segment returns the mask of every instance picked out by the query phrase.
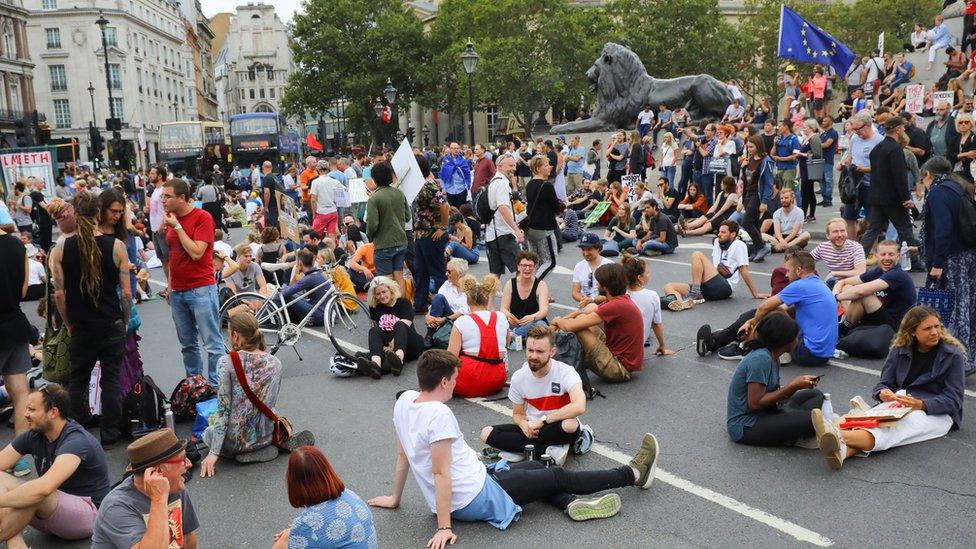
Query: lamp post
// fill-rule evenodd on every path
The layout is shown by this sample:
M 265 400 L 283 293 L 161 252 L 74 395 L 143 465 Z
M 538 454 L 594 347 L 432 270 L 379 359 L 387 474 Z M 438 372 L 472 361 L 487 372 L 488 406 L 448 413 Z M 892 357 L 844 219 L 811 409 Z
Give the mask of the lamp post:
M 100 156 L 100 151 L 96 153 L 97 129 L 94 98 L 95 89 L 91 81 L 90 81 L 87 89 L 90 95 L 92 110 L 92 118 L 89 129 L 89 141 L 92 154 L 92 159 L 93 165 L 97 164 L 96 159 Z
M 112 151 L 116 163 L 120 163 L 121 141 L 121 136 L 119 124 L 119 120 L 116 115 L 112 91 L 112 84 L 109 69 L 109 62 L 108 58 L 106 29 L 109 22 L 104 16 L 101 11 L 95 23 L 100 27 L 104 58 L 104 65 L 108 95 L 110 120 L 112 120 Z
M 473 148 L 475 143 L 474 132 L 473 105 L 473 96 L 472 77 L 479 58 L 473 47 L 473 43 L 469 40 L 466 45 L 465 51 L 461 55 L 462 64 L 468 78 L 469 128 L 470 144 Z
M 424 145 L 425 147 L 429 146 L 429 135 L 430 131 L 429 127 L 425 124 L 422 131 L 424 136 Z

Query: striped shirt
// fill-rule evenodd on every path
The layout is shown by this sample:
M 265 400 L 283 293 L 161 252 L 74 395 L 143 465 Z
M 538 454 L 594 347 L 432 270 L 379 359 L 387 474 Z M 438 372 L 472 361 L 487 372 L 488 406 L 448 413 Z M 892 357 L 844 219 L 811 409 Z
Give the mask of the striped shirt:
M 822 242 L 811 252 L 811 256 L 817 261 L 823 262 L 827 266 L 830 271 L 848 271 L 853 270 L 856 264 L 866 262 L 865 254 L 861 245 L 854 241 L 850 240 L 846 240 L 839 250 L 830 241 Z

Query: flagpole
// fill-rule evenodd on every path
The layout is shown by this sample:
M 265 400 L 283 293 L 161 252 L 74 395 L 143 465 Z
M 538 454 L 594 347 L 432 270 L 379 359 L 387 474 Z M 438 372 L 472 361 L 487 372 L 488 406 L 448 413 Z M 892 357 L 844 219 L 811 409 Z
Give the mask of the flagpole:
M 777 47 L 777 57 L 779 57 L 779 51 L 782 45 L 783 23 L 785 15 L 785 4 L 781 4 L 780 22 L 779 23 Z M 774 118 L 778 119 L 779 115 L 779 110 L 780 100 L 775 100 L 772 105 L 774 110 Z M 779 77 L 778 66 L 775 71 L 775 79 L 773 83 L 773 89 L 775 94 L 776 92 L 780 76 Z

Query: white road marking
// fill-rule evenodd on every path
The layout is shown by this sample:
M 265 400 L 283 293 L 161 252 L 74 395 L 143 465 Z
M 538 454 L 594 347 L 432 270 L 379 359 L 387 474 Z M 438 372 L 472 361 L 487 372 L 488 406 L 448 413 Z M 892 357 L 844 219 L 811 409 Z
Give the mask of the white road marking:
M 800 541 L 827 548 L 835 543 L 830 538 L 737 500 L 658 468 L 655 475 L 655 479 L 713 503 L 786 534 Z M 631 457 L 621 452 L 594 441 L 592 451 L 609 459 L 625 465 L 629 464 Z M 511 418 L 512 410 L 508 407 L 495 402 L 477 398 L 466 400 Z

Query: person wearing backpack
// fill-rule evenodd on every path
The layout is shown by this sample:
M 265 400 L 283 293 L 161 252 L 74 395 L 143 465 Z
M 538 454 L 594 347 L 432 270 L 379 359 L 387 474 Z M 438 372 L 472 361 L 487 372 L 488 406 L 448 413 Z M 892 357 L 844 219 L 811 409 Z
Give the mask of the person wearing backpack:
M 974 186 L 972 181 L 959 174 L 950 174 L 951 166 L 944 157 L 936 156 L 925 163 L 921 169 L 923 184 L 927 190 L 927 199 L 922 211 L 924 240 L 923 245 L 925 265 L 929 272 L 927 282 L 944 288 L 954 295 L 952 316 L 944 319 L 947 330 L 963 343 L 969 351 L 965 371 L 967 376 L 976 372 L 976 286 L 971 275 L 976 269 L 976 244 L 972 240 L 976 234 L 976 226 L 972 226 L 973 216 L 976 212 L 976 204 L 973 200 Z M 964 221 L 964 209 L 968 209 L 969 227 Z
M 498 158 L 496 173 L 489 182 L 487 192 L 481 195 L 476 205 L 478 217 L 485 226 L 485 238 L 490 272 L 499 277 L 504 275 L 506 268 L 513 273 L 517 272 L 515 257 L 520 245 L 526 238 L 517 223 L 512 205 L 512 196 L 511 179 L 514 175 L 516 167 L 514 158 L 506 153 Z
M 14 184 L 14 191 L 11 199 L 10 210 L 18 232 L 32 233 L 33 227 L 33 221 L 32 217 L 33 203 L 32 199 L 26 189 L 26 183 L 23 179 Z

